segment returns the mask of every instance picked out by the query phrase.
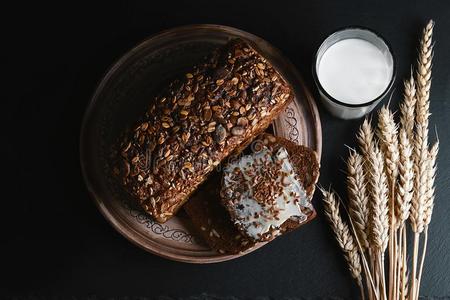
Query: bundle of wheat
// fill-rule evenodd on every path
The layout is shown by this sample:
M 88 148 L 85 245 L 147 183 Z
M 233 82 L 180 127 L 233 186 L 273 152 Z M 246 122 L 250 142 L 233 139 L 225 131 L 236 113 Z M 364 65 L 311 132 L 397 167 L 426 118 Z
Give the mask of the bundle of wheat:
M 339 213 L 340 203 L 335 192 L 323 190 L 325 213 L 330 222 L 337 240 L 345 255 L 352 277 L 356 279 L 361 291 L 361 298 L 378 299 L 418 299 L 428 236 L 428 226 L 430 222 L 434 204 L 434 182 L 436 174 L 436 161 L 439 145 L 439 140 L 430 147 L 428 142 L 429 130 L 429 108 L 433 51 L 432 37 L 434 22 L 430 21 L 425 28 L 421 37 L 418 61 L 415 74 L 404 82 L 404 98 L 400 106 L 400 122 L 396 123 L 393 112 L 385 105 L 378 112 L 377 130 L 373 128 L 369 120 L 365 119 L 357 134 L 359 151 L 351 149 L 347 162 L 348 212 L 349 227 Z M 407 221 L 410 225 L 413 238 L 412 265 L 409 270 L 407 263 Z M 388 252 L 389 264 L 384 263 L 386 250 Z

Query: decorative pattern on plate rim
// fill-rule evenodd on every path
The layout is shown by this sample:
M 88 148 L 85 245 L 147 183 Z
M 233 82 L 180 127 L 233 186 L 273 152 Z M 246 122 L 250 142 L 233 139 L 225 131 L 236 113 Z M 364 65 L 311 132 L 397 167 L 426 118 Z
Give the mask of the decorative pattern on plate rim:
M 132 217 L 134 217 L 137 222 L 144 225 L 149 229 L 155 234 L 160 235 L 165 238 L 180 242 L 191 244 L 197 243 L 196 238 L 194 235 L 187 233 L 183 230 L 176 228 L 171 228 L 165 224 L 161 224 L 155 221 L 145 213 L 134 208 L 126 201 L 122 201 L 122 205 Z
M 288 126 L 289 127 L 288 132 L 288 139 L 298 144 L 299 144 L 299 131 L 297 127 L 298 122 L 294 109 L 288 106 L 284 111 L 285 115 L 285 122 Z

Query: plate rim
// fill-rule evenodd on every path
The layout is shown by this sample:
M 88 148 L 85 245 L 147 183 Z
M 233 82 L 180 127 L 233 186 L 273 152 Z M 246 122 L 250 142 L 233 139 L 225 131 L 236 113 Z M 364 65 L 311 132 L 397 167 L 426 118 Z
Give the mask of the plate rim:
M 240 32 L 270 45 L 291 68 L 295 76 L 299 81 L 307 99 L 309 109 L 312 113 L 315 132 L 314 132 L 316 152 L 320 164 L 322 151 L 322 130 L 319 111 L 310 90 L 307 88 L 303 78 L 295 66 L 288 58 L 284 56 L 280 50 L 262 38 L 251 33 L 230 26 L 214 24 L 190 24 L 166 29 L 151 35 L 140 41 L 118 58 L 111 63 L 95 86 L 94 92 L 90 98 L 83 115 L 80 131 L 79 142 L 80 162 L 83 180 L 87 188 L 89 196 L 95 204 L 97 208 L 112 227 L 133 244 L 146 251 L 156 255 L 170 260 L 188 263 L 199 264 L 205 264 L 222 262 L 227 261 L 241 257 L 260 248 L 267 243 L 262 243 L 242 253 L 202 257 L 197 257 L 161 251 L 156 247 L 144 244 L 144 239 L 143 234 L 135 230 L 130 226 L 125 226 L 129 221 L 120 218 L 120 216 L 113 215 L 104 203 L 104 199 L 95 193 L 91 183 L 87 180 L 86 160 L 84 156 L 86 127 L 93 108 L 98 100 L 100 93 L 117 69 L 127 60 L 153 40 L 174 32 L 190 30 L 222 30 Z M 130 231 L 135 232 L 134 236 L 129 234 Z M 149 242 L 146 238 L 145 242 Z

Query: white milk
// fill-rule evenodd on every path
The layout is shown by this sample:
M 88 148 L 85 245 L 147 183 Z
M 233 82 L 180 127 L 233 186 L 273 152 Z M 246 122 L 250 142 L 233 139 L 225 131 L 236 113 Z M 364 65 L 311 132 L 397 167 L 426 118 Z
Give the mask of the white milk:
M 393 73 L 393 69 L 392 65 L 386 56 L 376 46 L 369 42 L 358 38 L 348 38 L 340 41 L 334 44 L 327 49 L 320 60 L 317 70 L 317 75 L 321 85 L 327 93 L 337 100 L 349 104 L 360 104 L 368 102 L 375 99 L 385 91 L 389 84 Z

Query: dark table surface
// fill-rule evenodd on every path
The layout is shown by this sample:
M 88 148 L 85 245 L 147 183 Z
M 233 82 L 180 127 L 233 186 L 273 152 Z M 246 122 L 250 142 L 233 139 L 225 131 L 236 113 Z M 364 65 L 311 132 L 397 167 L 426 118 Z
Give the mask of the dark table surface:
M 312 223 L 243 258 L 228 262 L 210 265 L 192 265 L 169 261 L 147 253 L 129 243 L 104 220 L 89 197 L 80 172 L 78 147 L 80 124 L 84 110 L 97 83 L 107 68 L 128 49 L 146 37 L 161 30 L 180 25 L 196 23 L 215 23 L 237 27 L 262 37 L 281 49 L 299 69 L 316 96 L 310 72 L 313 54 L 327 34 L 340 27 L 351 25 L 363 25 L 378 31 L 391 43 L 398 60 L 398 70 L 392 104 L 395 109 L 402 92 L 401 80 L 410 73 L 410 64 L 415 60 L 419 32 L 429 18 L 435 19 L 435 49 L 431 109 L 431 127 L 436 125 L 441 143 L 435 207 L 421 292 L 425 296 L 450 297 L 450 247 L 449 154 L 450 136 L 448 128 L 450 89 L 450 2 L 446 1 L 274 1 L 151 1 L 98 4 L 65 3 L 46 5 L 39 2 L 32 6 L 17 4 L 15 8 L 2 8 L 4 17 L 12 17 L 3 27 L 2 48 L 8 52 L 2 57 L 3 88 L 7 96 L 2 98 L 5 125 L 2 146 L 3 195 L 0 222 L 0 294 L 26 296 L 65 295 L 92 296 L 131 295 L 180 297 L 214 295 L 218 296 L 291 298 L 328 297 L 357 298 L 357 290 L 346 269 L 345 263 L 322 214 L 320 199 L 317 194 L 314 200 L 320 216 Z M 333 118 L 319 105 L 323 130 L 323 151 L 320 183 L 325 187 L 331 183 L 340 192 L 344 191 L 342 171 L 347 150 L 343 144 L 354 145 L 354 132 L 361 121 L 344 121 Z

